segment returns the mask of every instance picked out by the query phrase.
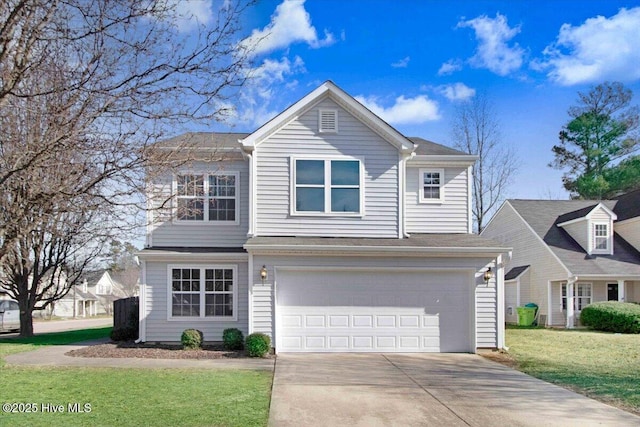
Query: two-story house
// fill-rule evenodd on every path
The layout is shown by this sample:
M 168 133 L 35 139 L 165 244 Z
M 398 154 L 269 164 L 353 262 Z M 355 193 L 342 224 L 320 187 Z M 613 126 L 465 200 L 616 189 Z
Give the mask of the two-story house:
M 498 241 L 513 248 L 513 255 L 508 264 L 505 279 L 505 321 L 514 323 L 518 320 L 516 307 L 531 302 L 538 304 L 540 313 L 539 324 L 572 328 L 578 323 L 581 309 L 592 302 L 614 300 L 640 303 L 640 189 L 620 196 L 615 200 L 598 201 L 580 200 L 509 200 L 505 202 L 480 235 Z
M 275 352 L 473 352 L 480 347 L 504 347 L 504 328 L 502 288 L 504 246 L 471 233 L 471 168 L 478 158 L 422 139 L 405 137 L 331 82 L 326 82 L 251 134 L 195 133 L 158 143 L 159 150 L 174 150 L 187 139 L 194 156 L 168 173 L 155 175 L 149 182 L 150 205 L 161 209 L 152 209 L 145 250 L 140 253 L 142 272 L 140 291 L 140 341 L 176 342 L 185 328 L 200 328 L 206 341 L 220 341 L 224 328 L 236 327 L 246 333 L 261 332 L 271 335 Z

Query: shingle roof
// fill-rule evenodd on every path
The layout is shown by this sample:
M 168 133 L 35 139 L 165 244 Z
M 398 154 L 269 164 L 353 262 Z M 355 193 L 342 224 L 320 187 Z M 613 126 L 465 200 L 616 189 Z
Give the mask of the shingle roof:
M 616 199 L 617 201 L 614 211 L 618 217 L 617 220 L 620 221 L 635 217 L 640 217 L 640 189 L 618 196 Z
M 410 141 L 417 145 L 415 152 L 418 155 L 468 155 L 468 153 L 463 152 L 419 137 L 407 137 Z
M 571 217 L 573 212 L 579 211 L 584 212 L 601 202 L 613 211 L 617 201 L 569 200 L 565 201 L 551 200 L 508 200 L 511 205 L 569 270 L 575 275 L 625 274 L 640 275 L 640 253 L 617 234 L 614 234 L 614 255 L 588 255 L 580 245 L 558 224 Z
M 511 268 L 505 275 L 504 280 L 513 280 L 517 278 L 522 274 L 531 266 L 528 265 L 524 265 L 526 266 L 519 266 Z
M 393 238 L 358 238 L 324 237 L 254 237 L 248 240 L 247 246 L 251 247 L 268 246 L 287 246 L 294 247 L 298 246 L 363 247 L 394 248 L 402 248 L 459 249 L 470 249 L 475 250 L 490 249 L 499 252 L 510 250 L 503 245 L 490 239 L 473 234 L 444 234 L 435 233 L 431 234 L 413 234 L 408 238 L 401 239 Z

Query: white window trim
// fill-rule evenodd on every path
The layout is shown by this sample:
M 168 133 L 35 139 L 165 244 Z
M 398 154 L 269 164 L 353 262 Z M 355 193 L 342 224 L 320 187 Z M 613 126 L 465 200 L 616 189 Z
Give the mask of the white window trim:
M 574 298 L 574 311 L 578 314 L 581 310 L 578 309 L 576 305 L 578 298 L 584 298 L 577 295 L 579 286 L 588 286 L 590 290 L 590 300 L 589 304 L 593 303 L 593 297 L 594 299 L 593 290 L 593 284 L 589 282 L 578 282 L 574 284 L 574 292 L 576 295 Z M 567 297 L 563 297 L 563 288 L 568 289 L 568 286 L 566 282 L 560 283 L 560 308 L 563 313 L 568 309 L 563 308 L 563 300 Z
M 193 264 L 168 264 L 167 269 L 167 321 L 192 322 L 195 320 L 210 321 L 238 321 L 238 269 L 237 265 L 229 264 L 215 264 L 211 265 Z M 201 270 L 200 279 L 200 316 L 172 316 L 172 269 L 197 269 Z M 233 272 L 233 290 L 232 294 L 233 300 L 233 316 L 205 316 L 205 276 L 204 271 L 208 269 L 231 269 Z
M 596 254 L 611 254 L 612 244 L 612 228 L 610 222 L 602 221 L 595 221 L 591 223 L 590 229 L 591 235 L 590 243 L 592 248 L 591 253 Z M 596 227 L 600 225 L 606 226 L 607 235 L 603 237 L 606 239 L 606 249 L 597 249 L 597 245 L 596 240 L 597 239 L 596 232 Z
M 320 216 L 329 217 L 364 217 L 365 213 L 365 204 L 364 200 L 365 196 L 364 161 L 361 159 L 353 157 L 341 157 L 339 156 L 318 158 L 320 157 L 292 156 L 290 160 L 290 216 L 305 216 L 316 217 Z M 331 169 L 326 164 L 330 165 L 332 161 L 359 161 L 359 187 L 360 191 L 359 204 L 359 212 L 334 212 L 330 211 L 331 205 Z M 324 199 L 325 212 L 317 211 L 296 211 L 296 160 L 311 160 L 322 161 L 325 163 L 324 174 Z
M 338 110 L 332 109 L 318 109 L 318 133 L 338 133 Z M 327 113 L 331 113 L 334 117 L 335 128 L 325 129 L 322 126 L 322 116 Z
M 442 204 L 445 200 L 444 168 L 419 168 L 419 178 L 418 187 L 419 199 L 419 203 L 430 204 Z M 424 173 L 440 173 L 440 196 L 438 199 L 432 198 L 424 198 Z
M 237 171 L 222 171 L 217 173 L 213 173 L 190 171 L 183 171 L 174 175 L 173 180 L 172 187 L 174 198 L 172 217 L 175 224 L 194 226 L 211 225 L 239 225 L 240 221 L 240 173 Z M 178 208 L 177 177 L 183 175 L 202 175 L 204 178 L 204 205 L 203 220 L 182 220 L 178 218 Z M 209 194 L 209 176 L 235 176 L 235 221 L 209 220 L 209 215 L 208 202 L 210 199 Z

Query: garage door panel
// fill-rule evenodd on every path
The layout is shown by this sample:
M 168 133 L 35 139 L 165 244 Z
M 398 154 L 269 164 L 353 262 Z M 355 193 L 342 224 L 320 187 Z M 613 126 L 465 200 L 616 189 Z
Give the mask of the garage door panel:
M 469 276 L 463 273 L 417 274 L 401 274 L 379 273 L 372 275 L 361 272 L 312 272 L 280 271 L 277 278 L 276 347 L 278 352 L 331 351 L 376 352 L 414 352 L 471 351 L 470 304 L 473 291 Z

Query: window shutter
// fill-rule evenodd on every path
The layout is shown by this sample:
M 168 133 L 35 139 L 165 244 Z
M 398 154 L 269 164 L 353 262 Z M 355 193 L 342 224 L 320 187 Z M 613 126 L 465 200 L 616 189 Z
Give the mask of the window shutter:
M 337 110 L 319 110 L 319 131 L 324 133 L 329 132 L 338 133 L 338 114 Z

